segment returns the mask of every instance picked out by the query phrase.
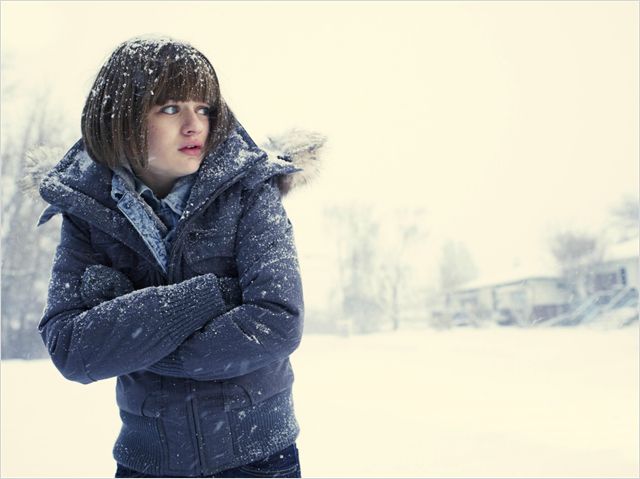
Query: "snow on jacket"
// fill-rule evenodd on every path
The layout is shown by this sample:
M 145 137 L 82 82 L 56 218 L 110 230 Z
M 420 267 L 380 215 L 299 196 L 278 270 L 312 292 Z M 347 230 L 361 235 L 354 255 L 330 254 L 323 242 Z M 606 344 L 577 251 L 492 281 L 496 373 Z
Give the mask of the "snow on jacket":
M 127 467 L 153 475 L 200 476 L 248 463 L 273 454 L 293 443 L 299 433 L 291 397 L 293 374 L 288 357 L 302 340 L 303 294 L 292 227 L 281 202 L 278 179 L 299 170 L 287 161 L 267 157 L 238 122 L 228 139 L 204 160 L 177 228 L 165 273 L 139 234 L 120 210 L 141 198 L 128 191 L 116 201 L 111 196 L 112 171 L 90 160 L 80 140 L 40 183 L 40 195 L 51 205 L 43 214 L 40 225 L 60 211 L 63 216 L 60 243 L 55 253 L 46 307 L 39 330 L 56 366 L 67 379 L 86 383 L 117 376 L 116 396 L 123 424 L 113 451 L 116 460 Z

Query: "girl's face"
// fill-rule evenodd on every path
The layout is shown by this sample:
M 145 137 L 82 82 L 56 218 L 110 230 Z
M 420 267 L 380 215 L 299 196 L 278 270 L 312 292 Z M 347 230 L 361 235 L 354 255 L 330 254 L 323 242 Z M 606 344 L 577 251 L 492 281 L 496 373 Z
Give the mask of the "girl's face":
M 170 101 L 164 104 L 152 107 L 147 118 L 148 132 L 147 130 L 148 164 L 145 169 L 135 173 L 155 192 L 164 197 L 170 190 L 174 182 L 179 178 L 197 172 L 205 153 L 203 149 L 209 133 L 209 104 L 193 101 L 182 102 Z

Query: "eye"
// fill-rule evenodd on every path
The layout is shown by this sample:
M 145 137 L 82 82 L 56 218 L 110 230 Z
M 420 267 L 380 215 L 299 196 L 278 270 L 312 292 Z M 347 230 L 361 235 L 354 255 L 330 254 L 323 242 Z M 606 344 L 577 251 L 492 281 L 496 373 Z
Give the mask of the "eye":
M 209 115 L 211 110 L 210 107 L 206 106 L 202 106 L 197 109 L 197 113 L 208 116 Z
M 177 106 L 175 105 L 166 105 L 160 109 L 160 112 L 172 115 L 178 113 L 179 110 Z

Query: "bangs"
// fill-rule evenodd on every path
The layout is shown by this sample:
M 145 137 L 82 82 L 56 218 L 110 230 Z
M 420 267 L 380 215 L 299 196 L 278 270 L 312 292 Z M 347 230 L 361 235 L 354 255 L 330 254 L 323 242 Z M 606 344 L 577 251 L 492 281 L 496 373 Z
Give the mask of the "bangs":
M 192 53 L 181 52 L 174 55 L 166 62 L 154 88 L 150 94 L 154 96 L 150 103 L 157 105 L 164 104 L 171 100 L 176 101 L 197 101 L 213 106 L 216 100 L 218 89 L 214 71 L 210 64 Z
M 201 102 L 209 106 L 210 131 L 204 149 L 212 152 L 231 132 L 234 117 L 221 95 L 218 81 L 214 68 L 206 57 L 191 45 L 165 37 L 136 37 L 118 46 L 101 69 L 88 96 L 83 109 L 81 126 L 83 139 L 89 155 L 96 161 L 111 167 L 126 165 L 143 168 L 147 167 L 147 117 L 153 105 L 161 105 L 171 101 L 190 101 Z

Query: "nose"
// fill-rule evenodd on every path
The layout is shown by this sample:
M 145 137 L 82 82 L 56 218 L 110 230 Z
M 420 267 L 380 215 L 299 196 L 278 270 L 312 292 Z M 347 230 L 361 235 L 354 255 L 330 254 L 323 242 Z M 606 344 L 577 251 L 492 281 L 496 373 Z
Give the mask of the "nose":
M 183 134 L 190 136 L 201 133 L 205 128 L 204 122 L 208 121 L 208 119 L 204 118 L 195 111 L 191 109 L 185 109 L 184 113 L 182 129 Z

